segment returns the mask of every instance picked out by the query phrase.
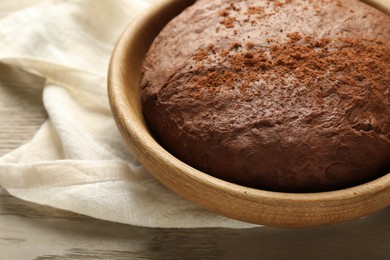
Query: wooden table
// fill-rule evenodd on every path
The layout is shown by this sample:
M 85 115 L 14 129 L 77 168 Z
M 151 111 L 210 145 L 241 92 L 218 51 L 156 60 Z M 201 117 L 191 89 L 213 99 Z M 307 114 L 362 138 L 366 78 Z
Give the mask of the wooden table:
M 333 226 L 302 229 L 287 229 L 264 227 L 246 230 L 215 229 L 155 229 L 130 226 L 102 221 L 59 210 L 22 201 L 11 196 L 0 187 L 0 259 L 162 259 L 349 259 L 390 259 L 390 207 L 363 219 Z M 35 84 L 43 84 L 42 79 L 21 71 L 12 71 L 6 66 L 0 64 L 0 156 L 28 141 L 46 117 L 40 93 L 32 92 L 22 85 Z M 0 4 L 0 17 L 10 11 L 18 8 L 18 3 L 33 3 L 40 0 L 7 1 L 3 0 Z M 9 82 L 9 73 L 18 73 L 17 80 Z

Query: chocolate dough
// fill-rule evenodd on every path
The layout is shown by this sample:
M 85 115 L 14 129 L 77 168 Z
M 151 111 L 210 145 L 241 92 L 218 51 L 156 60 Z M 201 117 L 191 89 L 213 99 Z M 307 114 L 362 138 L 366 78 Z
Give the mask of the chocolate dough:
M 296 192 L 310 192 L 334 190 L 366 182 L 386 173 L 390 165 L 390 16 L 357 0 L 323 0 L 319 1 L 301 0 L 280 1 L 254 0 L 231 1 L 227 0 L 199 0 L 170 22 L 155 40 L 148 53 L 144 63 L 142 85 L 142 102 L 144 116 L 157 140 L 171 153 L 188 164 L 206 173 L 228 181 L 255 188 L 277 191 Z

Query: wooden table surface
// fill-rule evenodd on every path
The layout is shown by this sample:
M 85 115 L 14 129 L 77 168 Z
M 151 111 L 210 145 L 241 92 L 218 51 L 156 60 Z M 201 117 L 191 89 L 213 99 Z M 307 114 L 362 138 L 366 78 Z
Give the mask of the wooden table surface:
M 299 229 L 287 229 L 264 227 L 246 230 L 215 229 L 156 229 L 131 226 L 101 221 L 71 213 L 23 201 L 13 197 L 0 187 L 0 259 L 174 259 L 348 259 L 390 259 L 390 207 L 363 219 L 326 227 Z M 28 141 L 46 118 L 46 114 L 43 107 L 41 93 L 24 87 L 33 84 L 43 84 L 42 79 L 21 71 L 15 71 L 0 63 L 0 156 Z M 18 3 L 33 3 L 40 0 L 28 0 L 18 1 L 0 0 L 0 17 L 18 8 Z M 18 73 L 17 80 L 9 80 L 9 73 Z

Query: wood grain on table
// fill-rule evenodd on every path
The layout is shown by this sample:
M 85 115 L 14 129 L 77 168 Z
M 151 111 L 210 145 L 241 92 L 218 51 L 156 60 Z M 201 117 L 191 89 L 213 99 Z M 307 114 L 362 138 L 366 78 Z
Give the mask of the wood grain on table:
M 157 229 L 137 227 L 102 221 L 16 199 L 0 188 L 0 259 L 163 259 L 348 259 L 390 259 L 390 207 L 363 219 L 332 226 L 302 229 L 286 229 L 262 227 L 247 230 L 213 229 Z M 29 140 L 47 117 L 42 102 L 41 91 L 44 79 L 0 63 L 0 156 L 16 148 Z M 39 0 L 12 1 L 0 0 L 0 17 L 6 14 L 6 10 L 16 10 L 18 2 L 31 3 L 38 2 Z

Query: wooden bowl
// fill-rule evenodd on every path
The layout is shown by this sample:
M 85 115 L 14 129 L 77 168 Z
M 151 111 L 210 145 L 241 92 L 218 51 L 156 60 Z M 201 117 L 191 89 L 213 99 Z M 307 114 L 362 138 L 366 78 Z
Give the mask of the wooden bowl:
M 247 222 L 266 225 L 296 227 L 323 225 L 341 222 L 361 217 L 386 207 L 390 205 L 390 174 L 365 184 L 346 189 L 328 192 L 312 193 L 283 193 L 260 190 L 241 186 L 218 179 L 191 167 L 173 156 L 158 144 L 151 135 L 146 125 L 141 111 L 140 94 L 141 67 L 146 53 L 152 41 L 168 21 L 178 14 L 186 7 L 192 4 L 195 0 L 164 0 L 147 10 L 132 22 L 121 37 L 113 53 L 109 73 L 109 96 L 114 117 L 124 139 L 137 158 L 148 171 L 164 185 L 181 196 L 211 211 L 236 219 Z

